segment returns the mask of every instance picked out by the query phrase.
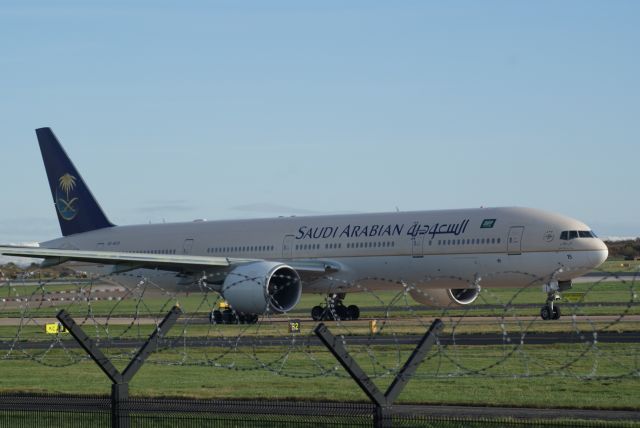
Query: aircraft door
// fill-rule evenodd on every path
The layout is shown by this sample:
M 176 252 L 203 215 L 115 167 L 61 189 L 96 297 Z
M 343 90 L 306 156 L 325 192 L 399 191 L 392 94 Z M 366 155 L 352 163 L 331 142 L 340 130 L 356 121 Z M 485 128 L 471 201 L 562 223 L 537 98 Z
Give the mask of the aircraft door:
M 187 255 L 192 253 L 191 252 L 193 247 L 194 241 L 194 239 L 185 239 L 183 246 L 183 254 Z
M 288 259 L 292 258 L 293 250 L 294 235 L 286 235 L 284 238 L 283 242 L 282 251 L 282 257 L 286 259 Z
M 509 235 L 507 241 L 507 251 L 509 255 L 516 255 L 521 254 L 521 249 L 522 239 L 524 227 L 520 226 L 514 226 L 516 227 L 511 227 L 509 231 Z

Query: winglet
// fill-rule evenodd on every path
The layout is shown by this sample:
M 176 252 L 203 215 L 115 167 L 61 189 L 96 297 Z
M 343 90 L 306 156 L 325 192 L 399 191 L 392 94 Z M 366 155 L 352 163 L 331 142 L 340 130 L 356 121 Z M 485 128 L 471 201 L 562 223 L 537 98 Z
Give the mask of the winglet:
M 57 214 L 63 236 L 70 235 L 113 226 L 104 213 L 75 167 L 50 128 L 46 127 L 36 129 L 37 136 Z

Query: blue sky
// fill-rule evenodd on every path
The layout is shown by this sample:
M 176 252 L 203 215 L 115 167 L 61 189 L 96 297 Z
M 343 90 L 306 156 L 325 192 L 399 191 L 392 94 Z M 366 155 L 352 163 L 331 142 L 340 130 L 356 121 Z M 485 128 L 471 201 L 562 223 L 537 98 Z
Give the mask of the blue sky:
M 640 198 L 637 187 L 640 158 L 640 25 L 640 1 L 343 2 L 261 2 L 4 1 L 0 5 L 0 103 L 2 208 L 0 212 L 0 242 L 45 240 L 60 235 L 33 129 L 51 125 L 114 224 L 265 216 L 497 206 L 530 206 L 558 212 L 583 220 L 604 236 L 640 236 Z

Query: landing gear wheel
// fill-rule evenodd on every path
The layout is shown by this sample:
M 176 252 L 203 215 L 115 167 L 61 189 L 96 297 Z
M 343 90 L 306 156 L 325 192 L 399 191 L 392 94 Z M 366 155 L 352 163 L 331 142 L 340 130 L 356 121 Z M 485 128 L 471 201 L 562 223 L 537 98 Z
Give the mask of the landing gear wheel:
M 540 315 L 543 320 L 550 320 L 552 316 L 552 312 L 550 307 L 546 305 L 541 308 Z
M 311 309 L 311 316 L 314 321 L 318 321 L 322 320 L 327 321 L 355 320 L 359 319 L 360 313 L 359 307 L 355 305 L 346 306 L 342 303 L 345 296 L 343 292 L 337 294 L 329 295 L 326 299 L 326 304 L 315 306 Z
M 215 310 L 210 313 L 210 318 L 209 316 L 210 323 L 215 324 L 221 324 L 222 322 L 222 314 L 220 310 Z
M 311 316 L 314 321 L 318 321 L 322 320 L 323 313 L 324 311 L 322 307 L 320 306 L 314 306 L 311 311 Z
M 349 305 L 347 308 L 347 312 L 350 319 L 352 320 L 356 320 L 359 318 L 360 312 L 359 307 L 355 305 Z
M 236 324 L 238 323 L 238 319 L 235 313 L 230 309 L 225 309 L 222 313 L 222 320 L 223 324 Z
M 247 324 L 255 324 L 257 323 L 259 318 L 257 314 L 245 314 L 244 316 L 246 325 Z
M 554 306 L 552 312 L 552 318 L 550 319 L 557 320 L 560 318 L 561 314 L 560 307 L 558 306 Z
M 334 317 L 338 320 L 345 320 L 349 319 L 349 314 L 347 309 L 344 305 L 340 304 L 334 307 L 336 317 Z

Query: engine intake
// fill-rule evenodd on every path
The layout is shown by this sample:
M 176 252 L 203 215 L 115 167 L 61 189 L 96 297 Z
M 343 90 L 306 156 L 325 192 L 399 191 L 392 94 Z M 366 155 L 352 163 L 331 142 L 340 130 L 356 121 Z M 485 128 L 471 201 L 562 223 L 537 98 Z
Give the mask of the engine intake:
M 300 277 L 294 269 L 282 263 L 261 261 L 241 265 L 232 270 L 224 280 L 221 292 L 223 297 L 235 311 L 250 314 L 261 314 L 270 312 L 281 313 L 289 311 L 299 302 L 302 290 Z

